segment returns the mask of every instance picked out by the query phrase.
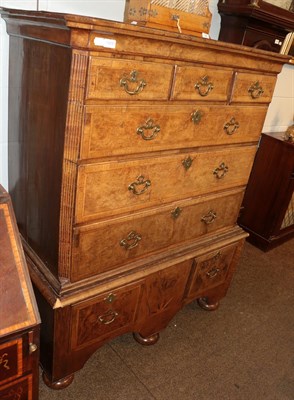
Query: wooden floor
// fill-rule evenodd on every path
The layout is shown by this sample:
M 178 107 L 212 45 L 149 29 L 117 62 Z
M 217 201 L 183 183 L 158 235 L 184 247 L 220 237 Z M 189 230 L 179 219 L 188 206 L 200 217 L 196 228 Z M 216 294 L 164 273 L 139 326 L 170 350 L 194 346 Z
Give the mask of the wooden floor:
M 265 254 L 247 242 L 230 290 L 217 311 L 207 312 L 199 308 L 196 302 L 185 307 L 174 319 L 162 334 L 158 343 L 150 347 L 143 347 L 134 341 L 131 334 L 125 335 L 109 343 L 96 352 L 81 371 L 75 374 L 75 379 L 71 386 L 61 391 L 53 391 L 40 382 L 40 400 L 192 400 L 293 400 L 294 393 L 294 239 Z

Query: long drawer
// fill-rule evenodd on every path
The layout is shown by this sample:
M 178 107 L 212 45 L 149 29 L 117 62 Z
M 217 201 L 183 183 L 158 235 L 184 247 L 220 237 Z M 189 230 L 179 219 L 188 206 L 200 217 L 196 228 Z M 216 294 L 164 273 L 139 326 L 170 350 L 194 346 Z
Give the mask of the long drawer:
M 256 150 L 254 146 L 240 146 L 226 149 L 194 152 L 162 157 L 145 158 L 120 162 L 84 164 L 79 166 L 76 197 L 76 222 L 86 222 L 98 218 L 126 213 L 161 204 L 244 185 L 247 183 Z
M 221 193 L 215 196 L 203 197 L 192 200 L 180 202 L 154 210 L 139 213 L 80 227 L 74 229 L 75 245 L 73 249 L 72 275 L 70 280 L 75 281 L 119 267 L 138 258 L 172 246 L 191 241 L 199 237 L 235 225 L 243 196 L 243 190 L 234 190 L 225 194 Z
M 118 106 L 87 106 L 85 110 L 85 123 L 80 158 L 85 159 L 114 155 L 137 153 L 145 153 L 151 151 L 156 151 L 181 148 L 215 145 L 243 143 L 258 140 L 266 115 L 267 107 L 246 106 L 242 107 L 195 105 L 187 104 L 174 106 L 137 106 L 132 105 Z

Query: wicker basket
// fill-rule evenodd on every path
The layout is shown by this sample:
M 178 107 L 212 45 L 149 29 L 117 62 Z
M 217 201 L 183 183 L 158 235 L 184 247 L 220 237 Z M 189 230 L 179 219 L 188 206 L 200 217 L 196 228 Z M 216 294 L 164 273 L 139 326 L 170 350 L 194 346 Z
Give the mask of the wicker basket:
M 208 0 L 127 0 L 125 10 L 125 22 L 172 31 L 198 36 L 209 33 L 211 18 L 211 14 L 209 10 L 209 4 Z

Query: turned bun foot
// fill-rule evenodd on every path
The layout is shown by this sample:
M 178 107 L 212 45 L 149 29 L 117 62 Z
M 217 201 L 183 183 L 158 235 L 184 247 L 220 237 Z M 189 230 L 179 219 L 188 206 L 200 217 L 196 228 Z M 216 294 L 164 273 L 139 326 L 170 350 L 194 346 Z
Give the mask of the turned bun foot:
M 216 310 L 219 306 L 219 302 L 211 303 L 208 302 L 210 301 L 206 298 L 205 297 L 197 299 L 198 305 L 203 309 L 207 311 L 212 311 Z
M 133 333 L 133 336 L 136 341 L 142 345 L 148 346 L 151 345 L 155 344 L 159 339 L 159 333 L 156 333 L 148 337 L 143 337 L 138 333 Z
M 59 390 L 63 389 L 67 387 L 72 383 L 74 378 L 74 374 L 72 374 L 55 382 L 51 382 L 45 372 L 43 370 L 42 376 L 44 383 L 50 388 L 55 390 Z

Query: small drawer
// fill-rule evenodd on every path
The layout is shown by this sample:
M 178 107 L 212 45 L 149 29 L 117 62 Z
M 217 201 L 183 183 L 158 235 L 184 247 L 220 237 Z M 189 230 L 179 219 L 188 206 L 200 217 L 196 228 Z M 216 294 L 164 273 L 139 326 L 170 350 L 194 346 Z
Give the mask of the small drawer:
M 32 375 L 29 375 L 24 377 L 10 383 L 11 384 L 4 385 L 0 387 L 0 399 L 5 400 L 32 400 L 33 398 L 33 379 Z
M 237 73 L 236 76 L 233 91 L 231 102 L 234 103 L 240 102 L 253 103 L 270 103 L 272 99 L 273 94 L 276 82 L 276 76 L 263 75 L 259 75 L 248 73 Z
M 141 282 L 136 282 L 136 284 L 126 286 L 112 291 L 87 301 L 77 304 L 72 307 L 72 326 L 71 349 L 77 350 L 96 342 L 104 340 L 121 334 L 127 332 L 136 319 L 136 315 L 141 293 Z
M 242 106 L 244 107 L 195 105 L 161 106 L 131 106 L 87 106 L 85 112 L 85 124 L 81 149 L 81 159 L 90 159 L 111 155 L 120 155 L 192 147 L 227 144 L 232 144 L 257 141 L 261 132 L 268 107 Z
M 233 244 L 215 251 L 196 258 L 194 260 L 193 266 L 194 272 L 191 281 L 188 294 L 188 298 L 193 298 L 200 297 L 204 292 L 224 283 L 226 280 L 230 270 L 234 254 L 239 244 Z
M 172 65 L 147 62 L 140 62 L 132 60 L 114 60 L 92 57 L 90 59 L 88 82 L 86 96 L 89 99 L 95 99 L 99 100 L 104 99 L 131 100 L 129 101 L 146 100 L 166 100 L 169 96 L 173 69 Z
M 241 146 L 227 149 L 186 153 L 163 157 L 145 158 L 122 162 L 85 164 L 79 166 L 76 199 L 76 222 L 87 222 L 98 218 L 107 217 L 130 212 L 179 200 L 244 185 L 247 183 L 256 150 L 255 146 Z
M 172 99 L 177 100 L 188 100 L 211 101 L 220 101 L 224 102 L 228 100 L 228 96 L 230 90 L 233 72 L 232 70 L 226 70 L 198 67 L 186 66 L 188 67 L 181 66 L 176 68 L 176 76 L 174 88 L 172 95 Z
M 155 210 L 145 212 L 126 217 L 117 218 L 113 221 L 106 221 L 77 228 L 74 231 L 74 241 L 72 271 L 71 280 L 75 281 L 117 268 L 146 255 L 169 248 L 185 242 L 189 242 L 201 236 L 212 233 L 225 228 L 234 226 L 238 216 L 244 190 L 235 190 L 225 195 L 220 194 L 194 200 L 184 201 Z
M 23 374 L 23 352 L 22 348 L 23 344 L 21 338 L 8 342 L 4 344 L 0 344 L 0 384 L 9 381 L 18 377 Z

